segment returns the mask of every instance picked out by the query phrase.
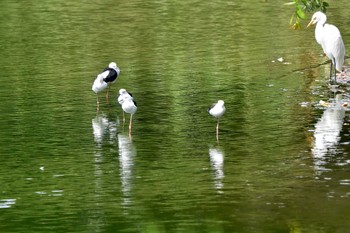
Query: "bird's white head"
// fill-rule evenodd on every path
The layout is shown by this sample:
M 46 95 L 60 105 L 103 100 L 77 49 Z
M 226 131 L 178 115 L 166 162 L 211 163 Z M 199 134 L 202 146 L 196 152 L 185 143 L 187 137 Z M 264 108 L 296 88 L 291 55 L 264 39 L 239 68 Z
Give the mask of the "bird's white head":
M 119 92 L 120 96 L 121 95 L 126 93 L 126 89 L 120 89 Z
M 319 11 L 315 13 L 314 13 L 311 19 L 311 20 L 307 26 L 307 29 L 310 25 L 320 22 L 318 23 L 324 24 L 326 22 L 327 18 L 327 16 L 323 13 Z
M 117 69 L 117 64 L 115 62 L 111 62 L 111 64 L 110 62 L 108 67 L 113 69 Z
M 218 100 L 218 102 L 217 102 L 220 106 L 224 106 L 224 101 L 222 100 Z

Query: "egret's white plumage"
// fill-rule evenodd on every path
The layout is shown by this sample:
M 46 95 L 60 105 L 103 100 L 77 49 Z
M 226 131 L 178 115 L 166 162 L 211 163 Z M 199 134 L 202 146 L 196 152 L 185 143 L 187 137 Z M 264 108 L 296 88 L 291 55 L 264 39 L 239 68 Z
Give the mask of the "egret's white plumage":
M 108 102 L 108 95 L 109 89 L 106 88 L 110 87 L 108 86 L 110 85 L 116 81 L 120 73 L 120 69 L 119 68 L 115 62 L 111 62 L 108 66 L 108 67 L 103 70 L 100 74 L 98 74 L 92 86 L 93 93 L 94 91 L 97 96 L 97 107 L 99 110 L 99 104 L 98 95 L 101 91 L 107 90 L 106 99 Z
M 218 136 L 219 134 L 219 120 L 221 116 L 225 113 L 226 109 L 224 105 L 224 101 L 223 100 L 219 100 L 218 102 L 213 104 L 208 110 L 209 114 L 217 118 L 216 136 L 218 142 L 219 138 Z
M 324 52 L 331 61 L 330 77 L 332 76 L 333 68 L 334 66 L 334 77 L 336 82 L 336 70 L 341 72 L 344 61 L 345 55 L 345 47 L 340 32 L 336 26 L 326 23 L 327 19 L 326 15 L 321 12 L 317 12 L 313 14 L 313 15 L 311 20 L 307 26 L 308 27 L 311 25 L 316 23 L 315 36 L 317 43 L 320 44 Z

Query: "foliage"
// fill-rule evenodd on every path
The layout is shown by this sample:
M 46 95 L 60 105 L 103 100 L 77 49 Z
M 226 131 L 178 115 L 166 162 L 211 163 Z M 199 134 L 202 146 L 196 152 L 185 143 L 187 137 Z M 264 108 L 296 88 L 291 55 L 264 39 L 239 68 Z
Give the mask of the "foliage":
M 288 5 L 293 5 L 295 6 L 295 10 L 290 20 L 290 25 L 292 29 L 300 29 L 301 27 L 301 20 L 304 20 L 306 17 L 306 12 L 314 12 L 317 10 L 319 10 L 325 13 L 329 5 L 326 1 L 322 0 L 294 0 L 291 2 L 285 4 Z

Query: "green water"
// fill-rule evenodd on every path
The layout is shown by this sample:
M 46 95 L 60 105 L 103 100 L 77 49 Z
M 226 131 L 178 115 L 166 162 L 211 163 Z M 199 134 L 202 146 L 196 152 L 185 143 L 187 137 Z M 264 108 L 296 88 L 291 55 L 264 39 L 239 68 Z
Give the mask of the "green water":
M 326 60 L 314 38 L 314 29 L 297 31 L 289 30 L 288 25 L 292 7 L 283 5 L 286 1 L 133 1 L 41 1 L 21 2 L 10 0 L 0 3 L 0 74 L 1 78 L 0 105 L 0 232 L 247 232 L 283 232 L 300 233 L 347 232 L 350 226 L 349 119 L 348 112 L 338 105 L 328 108 L 316 106 L 319 100 L 337 103 L 327 85 L 328 65 L 320 65 Z M 105 100 L 104 93 L 100 95 L 100 112 L 96 114 L 96 95 L 90 90 L 94 77 L 111 61 L 116 61 L 121 70 L 118 80 L 111 88 L 109 105 Z M 128 122 L 123 123 L 121 109 L 115 100 L 119 88 L 124 88 L 133 93 L 139 109 L 134 117 L 132 139 L 128 134 Z M 350 35 L 347 31 L 350 2 L 344 1 L 331 2 L 329 21 L 340 27 L 347 48 Z M 220 121 L 220 142 L 216 142 L 215 130 L 216 122 L 207 112 L 207 108 L 219 99 L 224 99 L 227 111 Z

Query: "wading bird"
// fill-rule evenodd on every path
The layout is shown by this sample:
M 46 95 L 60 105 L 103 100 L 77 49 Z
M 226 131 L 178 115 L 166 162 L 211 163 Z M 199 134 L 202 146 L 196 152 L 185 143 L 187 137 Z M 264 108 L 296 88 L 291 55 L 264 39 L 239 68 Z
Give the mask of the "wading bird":
M 109 86 L 116 81 L 118 76 L 119 76 L 120 70 L 116 63 L 115 62 L 111 62 L 108 66 L 108 67 L 103 70 L 100 74 L 98 74 L 92 86 L 92 90 L 96 93 L 97 99 L 97 110 L 99 110 L 99 104 L 98 93 L 99 93 L 107 88 L 106 99 L 107 103 L 109 99 Z
M 137 105 L 133 98 L 125 98 L 120 102 L 122 102 L 121 104 L 123 111 L 130 114 L 129 131 L 129 135 L 131 135 L 132 127 L 132 119 L 134 114 L 136 113 L 137 109 Z M 130 95 L 131 97 L 133 96 L 131 95 Z M 118 100 L 119 102 L 119 97 Z
M 208 110 L 209 114 L 217 118 L 216 134 L 216 138 L 218 142 L 219 140 L 219 121 L 220 117 L 224 114 L 226 109 L 225 110 L 224 101 L 222 100 L 218 100 L 218 102 L 213 104 Z
M 118 102 L 121 106 L 125 100 L 129 99 L 133 100 L 133 98 L 132 94 L 128 92 L 124 89 L 120 89 L 119 91 Z M 125 122 L 125 115 L 123 110 L 123 122 Z
M 315 36 L 317 43 L 321 45 L 323 51 L 331 61 L 330 70 L 330 80 L 332 76 L 333 68 L 334 66 L 334 78 L 336 83 L 336 70 L 342 72 L 342 67 L 344 62 L 345 52 L 345 47 L 340 32 L 336 26 L 326 23 L 327 19 L 326 15 L 321 12 L 317 12 L 313 14 L 313 15 L 311 20 L 307 26 L 307 29 L 311 25 L 316 23 Z

